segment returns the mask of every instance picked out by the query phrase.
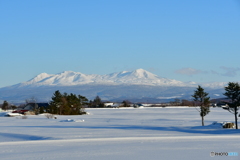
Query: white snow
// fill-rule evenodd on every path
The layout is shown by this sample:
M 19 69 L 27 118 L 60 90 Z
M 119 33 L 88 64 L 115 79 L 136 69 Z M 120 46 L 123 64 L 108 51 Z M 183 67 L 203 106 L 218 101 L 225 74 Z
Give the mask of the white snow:
M 22 114 L 17 113 L 13 113 L 9 112 L 7 113 L 3 116 L 8 116 L 13 117 L 18 116 L 22 116 Z
M 1 130 L 0 133 L 0 154 L 1 160 L 38 159 L 53 159 L 64 160 L 68 159 L 95 160 L 95 159 L 102 160 L 110 159 L 119 160 L 125 159 L 150 160 L 154 159 L 169 160 L 177 159 L 186 160 L 213 160 L 210 156 L 210 152 L 236 152 L 240 153 L 239 149 L 240 137 L 240 130 L 230 129 L 224 129 L 216 125 L 225 122 L 234 122 L 234 116 L 228 112 L 220 108 L 211 108 L 210 114 L 205 117 L 205 126 L 201 126 L 201 119 L 198 112 L 193 108 L 186 108 L 144 108 L 138 109 L 134 108 L 122 109 L 87 109 L 86 111 L 90 113 L 89 115 L 73 116 L 63 116 L 59 115 L 57 119 L 48 119 L 43 115 L 34 116 L 30 115 L 27 119 L 18 119 L 15 117 L 3 117 L 4 113 L 0 119 Z M 214 157 L 214 159 L 239 159 L 238 155 L 230 157 Z M 70 123 L 62 123 L 64 122 L 72 122 Z
M 33 86 L 50 85 L 56 85 L 67 86 L 72 85 L 93 84 L 133 84 L 152 85 L 183 86 L 190 85 L 190 84 L 175 80 L 159 77 L 158 76 L 147 71 L 142 69 L 136 69 L 138 70 L 130 71 L 125 71 L 114 73 L 103 75 L 99 75 L 93 74 L 89 75 L 78 72 L 69 71 L 65 71 L 61 73 L 57 74 L 52 74 L 42 73 L 38 75 L 34 78 L 26 82 L 19 84 L 20 86 L 35 85 Z

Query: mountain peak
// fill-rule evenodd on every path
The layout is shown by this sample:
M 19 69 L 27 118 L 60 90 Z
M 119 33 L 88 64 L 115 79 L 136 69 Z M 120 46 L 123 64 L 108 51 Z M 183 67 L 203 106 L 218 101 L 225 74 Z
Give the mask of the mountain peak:
M 134 70 L 137 72 L 147 72 L 147 71 L 141 68 Z
M 64 75 L 69 76 L 77 74 L 82 74 L 80 72 L 68 71 L 64 71 L 58 74 L 60 75 Z
M 158 76 L 145 70 L 140 68 L 141 69 L 138 69 L 132 72 L 133 75 L 139 78 L 151 78 L 149 79 L 155 78 Z
M 28 81 L 36 82 L 40 81 L 52 75 L 46 73 L 42 73 L 38 75 L 30 80 Z

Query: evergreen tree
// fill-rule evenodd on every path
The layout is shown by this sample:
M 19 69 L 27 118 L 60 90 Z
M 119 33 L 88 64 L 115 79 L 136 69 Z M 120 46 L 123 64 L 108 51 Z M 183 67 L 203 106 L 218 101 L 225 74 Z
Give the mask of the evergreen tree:
M 104 106 L 104 104 L 99 96 L 96 96 L 94 100 L 92 102 L 91 107 L 103 108 Z
M 235 116 L 235 123 L 236 129 L 238 129 L 237 116 L 238 112 L 237 112 L 239 108 L 240 104 L 240 87 L 239 83 L 235 82 L 229 82 L 227 87 L 225 87 L 225 91 L 227 91 L 223 94 L 226 96 L 230 99 L 230 102 L 227 102 L 228 106 L 228 111 L 234 114 Z
M 63 104 L 62 99 L 63 96 L 59 91 L 58 89 L 57 91 L 55 91 L 52 97 L 52 101 L 50 103 L 50 108 L 48 112 L 54 114 L 59 114 L 61 115 L 62 108 Z
M 208 96 L 208 93 L 203 91 L 205 90 L 200 86 L 198 86 L 198 88 L 194 91 L 194 95 L 191 96 L 195 99 L 193 99 L 196 103 L 196 104 L 200 106 L 200 110 L 198 110 L 200 113 L 200 115 L 202 119 L 202 126 L 204 126 L 204 118 L 210 111 L 209 107 L 210 103 L 210 97 L 206 97 Z
M 125 100 L 122 102 L 124 108 L 125 107 L 130 107 L 130 104 L 131 102 L 127 100 Z
M 9 105 L 10 104 L 6 101 L 4 101 L 2 106 L 2 110 L 7 110 Z
M 87 106 L 89 103 L 87 98 L 83 96 L 79 95 L 78 96 L 79 102 L 81 107 L 79 109 L 80 112 L 86 112 L 84 110 L 84 106 Z
M 39 114 L 45 113 L 44 112 L 44 107 L 40 107 L 39 110 Z

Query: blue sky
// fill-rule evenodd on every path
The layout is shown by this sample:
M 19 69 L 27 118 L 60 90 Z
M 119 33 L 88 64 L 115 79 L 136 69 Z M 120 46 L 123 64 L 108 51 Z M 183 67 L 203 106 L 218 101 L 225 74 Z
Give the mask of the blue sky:
M 240 81 L 240 53 L 240 1 L 236 0 L 180 0 L 149 0 L 37 0 L 14 0 L 8 1 L 4 0 L 0 0 L 0 50 L 1 54 L 0 71 L 1 79 L 0 87 L 11 85 L 28 80 L 43 72 L 51 74 L 59 73 L 63 71 L 70 70 L 87 74 L 106 74 L 126 70 L 130 71 L 140 68 L 147 70 L 162 77 L 184 81 L 207 82 L 217 81 L 221 82 L 236 81 Z

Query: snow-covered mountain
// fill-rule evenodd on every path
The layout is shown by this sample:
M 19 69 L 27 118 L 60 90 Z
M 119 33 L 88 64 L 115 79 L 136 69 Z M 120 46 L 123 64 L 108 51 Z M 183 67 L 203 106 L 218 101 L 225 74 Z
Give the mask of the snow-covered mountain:
M 93 84 L 109 84 L 107 85 L 120 84 L 151 85 L 172 86 L 188 86 L 192 84 L 190 83 L 185 83 L 180 81 L 159 77 L 154 74 L 142 69 L 136 69 L 138 70 L 130 71 L 125 71 L 104 75 L 99 75 L 93 74 L 89 75 L 85 74 L 79 72 L 67 71 L 57 74 L 52 74 L 42 73 L 38 75 L 29 81 L 18 84 L 19 87 L 28 86 L 44 86 L 49 85 L 70 86 L 74 85 Z
M 198 84 L 194 82 L 184 82 L 160 77 L 143 69 L 139 69 L 132 71 L 125 71 L 103 75 L 99 75 L 93 74 L 89 75 L 78 72 L 67 71 L 57 74 L 52 74 L 42 73 L 27 82 L 24 82 L 11 86 L 0 88 L 0 100 L 6 100 L 14 102 L 21 102 L 34 96 L 39 101 L 49 101 L 53 93 L 57 90 L 63 92 L 79 94 L 85 96 L 89 99 L 92 99 L 98 95 L 104 100 L 114 100 L 112 101 L 130 100 L 133 102 L 147 102 L 157 102 L 168 101 L 175 98 L 186 99 L 191 99 L 191 97 Z M 209 83 L 207 84 L 200 84 L 204 87 L 206 87 L 206 91 L 210 93 L 211 98 L 221 97 L 223 92 L 223 87 L 226 83 Z

